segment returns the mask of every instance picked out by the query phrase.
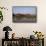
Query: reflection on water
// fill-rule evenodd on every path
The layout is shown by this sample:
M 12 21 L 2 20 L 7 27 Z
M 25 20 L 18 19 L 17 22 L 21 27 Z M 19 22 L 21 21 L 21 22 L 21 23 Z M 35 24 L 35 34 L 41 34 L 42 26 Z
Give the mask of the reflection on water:
M 18 14 L 14 15 L 13 13 L 13 22 L 36 22 L 37 19 L 35 18 L 37 18 L 36 15 L 26 14 Z

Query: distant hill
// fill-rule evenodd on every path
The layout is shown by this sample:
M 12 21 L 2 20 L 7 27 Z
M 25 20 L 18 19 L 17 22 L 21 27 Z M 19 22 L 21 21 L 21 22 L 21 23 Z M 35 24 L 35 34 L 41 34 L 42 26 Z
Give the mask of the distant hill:
M 23 17 L 28 18 L 32 18 L 36 17 L 36 15 L 26 14 L 13 14 L 14 17 L 19 18 L 25 18 Z

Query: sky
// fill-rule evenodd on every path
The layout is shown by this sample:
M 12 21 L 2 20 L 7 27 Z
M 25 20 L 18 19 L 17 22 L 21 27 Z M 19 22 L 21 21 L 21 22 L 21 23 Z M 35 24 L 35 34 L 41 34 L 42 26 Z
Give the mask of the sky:
M 14 14 L 20 13 L 23 14 L 34 14 L 32 15 L 37 14 L 37 7 L 35 6 L 13 6 L 12 11 Z

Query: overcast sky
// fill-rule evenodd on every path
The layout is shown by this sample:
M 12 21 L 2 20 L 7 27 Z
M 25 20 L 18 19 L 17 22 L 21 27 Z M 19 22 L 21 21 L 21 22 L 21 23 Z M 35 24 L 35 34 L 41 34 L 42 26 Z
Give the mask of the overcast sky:
M 14 14 L 20 13 L 23 14 L 36 14 L 37 12 L 37 7 L 35 6 L 13 6 L 12 11 Z

